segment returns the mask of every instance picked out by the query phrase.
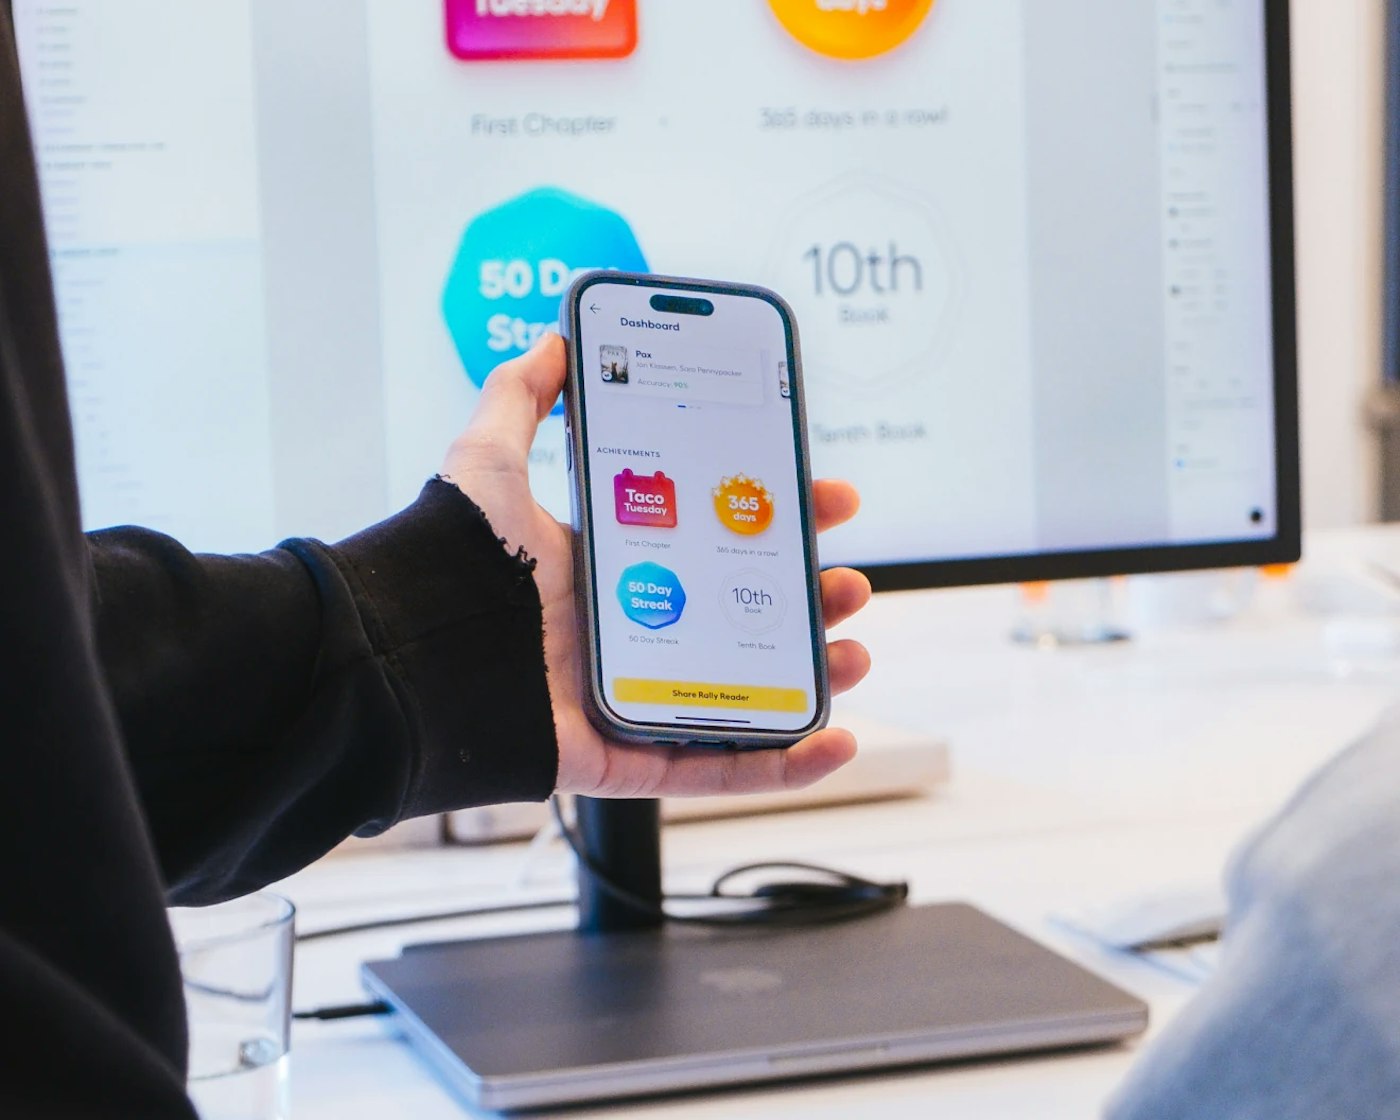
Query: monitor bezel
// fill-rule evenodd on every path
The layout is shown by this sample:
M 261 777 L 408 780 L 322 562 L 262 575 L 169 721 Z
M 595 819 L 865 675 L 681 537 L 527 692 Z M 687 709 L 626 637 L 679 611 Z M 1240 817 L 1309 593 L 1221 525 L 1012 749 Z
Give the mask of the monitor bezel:
M 1033 552 L 880 564 L 856 564 L 877 591 L 1045 581 L 1145 573 L 1288 564 L 1301 556 L 1301 520 L 1293 174 L 1289 0 L 1264 0 L 1271 264 L 1273 306 L 1276 532 L 1269 537 L 1182 544 L 1168 542 L 1142 546 Z
M 1384 309 L 1384 382 L 1391 387 L 1400 386 L 1400 68 L 1389 66 L 1386 95 L 1385 179 L 1383 188 L 1385 256 Z M 1387 0 L 1386 59 L 1393 60 L 1400 58 L 1400 0 Z

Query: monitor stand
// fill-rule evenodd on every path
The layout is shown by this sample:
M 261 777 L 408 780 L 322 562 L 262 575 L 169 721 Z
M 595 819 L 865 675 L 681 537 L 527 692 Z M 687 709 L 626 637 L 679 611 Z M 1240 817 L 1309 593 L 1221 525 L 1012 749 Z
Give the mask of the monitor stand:
M 396 1012 L 390 1019 L 450 1088 L 473 1107 L 510 1110 L 1046 1049 L 1108 1044 L 1142 1032 L 1148 1013 L 1142 1002 L 967 905 L 903 906 L 861 920 L 793 928 L 720 928 L 662 924 L 656 915 L 620 903 L 581 868 L 578 930 L 407 947 L 395 960 L 366 963 L 361 973 L 366 989 Z M 579 820 L 586 851 L 597 866 L 635 895 L 661 901 L 658 803 L 580 799 Z

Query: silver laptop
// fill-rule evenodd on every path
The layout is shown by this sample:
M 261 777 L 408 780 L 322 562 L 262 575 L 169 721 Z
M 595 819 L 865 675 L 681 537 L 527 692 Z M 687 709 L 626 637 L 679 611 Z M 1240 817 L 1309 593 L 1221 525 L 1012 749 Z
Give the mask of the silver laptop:
M 509 1110 L 1048 1049 L 1114 1043 L 1145 1030 L 1148 1010 L 1142 1002 L 968 905 L 901 907 L 871 919 L 795 929 L 667 927 L 662 931 L 600 935 L 556 933 L 409 947 L 395 960 L 366 963 L 361 974 L 367 990 L 393 1007 L 393 1021 L 453 1091 L 474 1107 Z

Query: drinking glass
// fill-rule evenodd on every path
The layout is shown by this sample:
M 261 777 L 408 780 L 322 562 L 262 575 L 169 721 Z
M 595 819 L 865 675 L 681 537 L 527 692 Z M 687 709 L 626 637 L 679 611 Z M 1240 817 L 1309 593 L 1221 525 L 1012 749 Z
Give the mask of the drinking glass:
M 294 906 L 286 899 L 268 892 L 259 892 L 239 899 L 201 908 L 172 908 L 168 913 L 179 954 L 189 1029 L 188 1089 L 202 1120 L 286 1120 L 288 1113 L 288 1059 L 294 916 Z

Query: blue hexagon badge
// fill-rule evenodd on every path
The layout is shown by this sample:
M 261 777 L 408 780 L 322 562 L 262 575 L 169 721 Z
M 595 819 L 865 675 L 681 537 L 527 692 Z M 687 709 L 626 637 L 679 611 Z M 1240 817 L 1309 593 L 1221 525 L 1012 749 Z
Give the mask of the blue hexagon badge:
M 680 620 L 686 603 L 686 595 L 679 579 L 674 572 L 653 562 L 644 562 L 629 567 L 622 573 L 616 592 L 625 616 L 648 629 L 658 630 L 674 624 Z
M 628 223 L 620 214 L 562 189 L 548 187 L 531 190 L 477 216 L 466 228 L 447 279 L 442 305 L 447 326 L 468 376 L 479 388 L 495 366 L 526 351 L 544 331 L 555 327 L 561 297 L 576 274 L 594 268 L 647 272 L 649 267 Z

